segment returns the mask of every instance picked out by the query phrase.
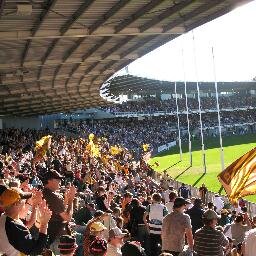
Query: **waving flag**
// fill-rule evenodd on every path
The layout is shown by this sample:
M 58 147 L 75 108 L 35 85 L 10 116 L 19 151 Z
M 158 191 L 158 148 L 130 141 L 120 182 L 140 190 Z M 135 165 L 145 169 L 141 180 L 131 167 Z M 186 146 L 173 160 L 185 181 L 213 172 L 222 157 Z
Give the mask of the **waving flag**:
M 51 140 L 52 136 L 50 135 L 48 135 L 43 137 L 38 141 L 36 141 L 35 152 L 36 152 L 35 156 L 34 161 L 37 161 L 43 158 L 46 154 L 47 150 L 49 150 L 51 144 Z
M 243 197 L 249 195 L 256 194 L 256 147 L 238 159 L 218 175 L 219 180 L 223 186 L 228 196 L 231 203 L 236 204 L 239 197 Z

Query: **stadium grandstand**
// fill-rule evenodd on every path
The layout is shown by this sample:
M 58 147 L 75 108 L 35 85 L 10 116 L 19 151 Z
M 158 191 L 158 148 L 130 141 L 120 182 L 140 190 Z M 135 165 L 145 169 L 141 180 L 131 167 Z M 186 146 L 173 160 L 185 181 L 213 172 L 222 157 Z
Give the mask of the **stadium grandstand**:
M 116 76 L 108 82 L 108 86 L 104 86 L 106 96 L 114 96 L 117 98 L 126 98 L 126 101 L 110 106 L 102 107 L 97 111 L 95 108 L 92 119 L 92 114 L 81 111 L 74 113 L 61 115 L 59 121 L 56 120 L 56 126 L 81 135 L 92 132 L 100 136 L 105 136 L 110 137 L 111 144 L 119 144 L 137 152 L 138 157 L 141 153 L 143 143 L 151 144 L 154 153 L 158 153 L 162 150 L 168 148 L 168 144 L 174 142 L 178 139 L 177 120 L 177 105 L 180 124 L 183 140 L 187 141 L 187 132 L 186 101 L 184 91 L 185 82 L 176 82 L 176 94 L 174 90 L 174 82 L 161 81 L 133 76 L 132 75 Z M 219 82 L 219 101 L 221 113 L 221 124 L 223 127 L 223 135 L 229 135 L 251 133 L 255 133 L 256 129 L 256 118 L 255 114 L 256 102 L 256 93 L 255 95 L 256 81 L 250 82 Z M 205 135 L 209 137 L 218 135 L 218 125 L 217 108 L 214 83 L 206 82 L 199 82 L 201 102 L 201 108 L 203 128 Z M 199 114 L 196 86 L 196 82 L 187 82 L 187 102 L 189 113 L 190 127 L 192 131 L 192 136 L 195 140 L 200 137 Z M 104 110 L 106 114 L 104 119 Z
M 254 177 L 256 152 L 255 145 L 256 123 L 256 82 L 220 82 L 216 82 L 164 81 L 116 73 L 132 62 L 164 44 L 251 1 L 247 0 L 161 0 L 85 0 L 0 0 L 0 255 L 13 256 L 24 255 L 113 256 L 255 256 L 256 206 L 245 197 L 255 193 Z M 231 157 L 218 161 L 215 152 L 220 150 L 221 156 L 228 146 Z M 210 154 L 216 167 L 206 161 Z M 179 159 L 165 161 L 166 157 L 176 157 L 178 154 Z M 202 152 L 203 166 L 199 160 L 198 152 Z M 232 163 L 231 167 L 223 166 Z

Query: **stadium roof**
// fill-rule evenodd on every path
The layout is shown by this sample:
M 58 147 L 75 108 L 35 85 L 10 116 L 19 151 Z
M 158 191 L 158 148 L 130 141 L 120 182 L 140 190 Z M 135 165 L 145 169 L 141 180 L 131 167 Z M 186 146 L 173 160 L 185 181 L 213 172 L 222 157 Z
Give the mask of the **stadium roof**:
M 124 67 L 133 61 L 163 44 L 192 29 L 218 17 L 232 10 L 238 5 L 250 2 L 250 0 L 123 0 L 26 0 L 19 1 L 8 0 L 0 0 L 0 115 L 8 115 L 27 116 L 68 111 L 105 104 L 107 103 L 100 97 L 100 86 L 117 71 Z
M 131 94 L 139 94 L 162 93 L 175 93 L 175 82 L 157 80 L 130 75 L 124 75 L 122 76 L 118 76 L 112 79 L 110 79 L 104 89 L 105 90 L 105 94 L 117 96 L 124 94 L 124 95 Z M 218 92 L 227 92 L 256 89 L 256 81 L 252 81 L 250 82 L 218 82 Z M 215 92 L 215 86 L 214 82 L 199 82 L 200 91 L 207 93 L 208 92 Z M 187 88 L 187 93 L 192 93 L 197 91 L 197 82 L 186 82 Z M 177 93 L 184 93 L 184 81 L 178 81 L 176 83 Z

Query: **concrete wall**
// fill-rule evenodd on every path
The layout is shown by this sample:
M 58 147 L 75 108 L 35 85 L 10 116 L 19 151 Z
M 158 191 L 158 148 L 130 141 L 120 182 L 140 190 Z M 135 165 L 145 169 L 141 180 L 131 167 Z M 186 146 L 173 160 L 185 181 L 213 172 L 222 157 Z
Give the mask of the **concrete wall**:
M 3 128 L 15 128 L 22 129 L 20 128 L 29 129 L 40 129 L 41 127 L 41 118 L 39 117 L 27 117 L 29 118 L 23 117 L 7 117 L 2 119 L 2 124 Z

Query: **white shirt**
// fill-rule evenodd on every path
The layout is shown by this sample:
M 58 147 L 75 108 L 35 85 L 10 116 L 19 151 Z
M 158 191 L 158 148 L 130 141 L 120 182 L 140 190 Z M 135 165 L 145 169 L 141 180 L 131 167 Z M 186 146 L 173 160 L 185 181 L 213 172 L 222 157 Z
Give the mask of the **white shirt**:
M 121 248 L 120 247 L 116 247 L 110 244 L 108 244 L 108 246 L 106 256 L 122 256 Z
M 168 211 L 168 213 L 170 213 L 174 210 L 173 209 L 174 202 L 169 202 L 165 204 Z
M 256 248 L 256 228 L 253 229 L 247 232 L 246 233 L 244 243 L 245 241 L 245 255 L 243 256 L 255 256 Z
M 167 203 L 171 200 L 169 200 L 169 195 L 171 191 L 169 189 L 164 192 L 164 197 L 165 203 Z
M 216 210 L 217 213 L 220 213 L 221 209 L 224 207 L 224 203 L 221 197 L 215 197 L 214 200 L 214 205 L 215 205 L 217 209 Z

